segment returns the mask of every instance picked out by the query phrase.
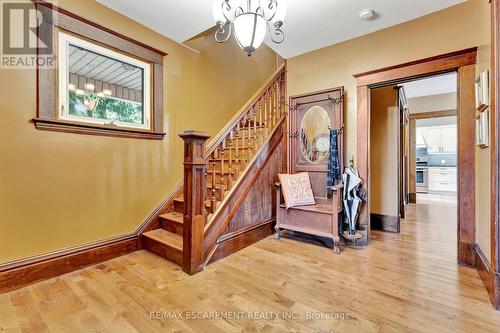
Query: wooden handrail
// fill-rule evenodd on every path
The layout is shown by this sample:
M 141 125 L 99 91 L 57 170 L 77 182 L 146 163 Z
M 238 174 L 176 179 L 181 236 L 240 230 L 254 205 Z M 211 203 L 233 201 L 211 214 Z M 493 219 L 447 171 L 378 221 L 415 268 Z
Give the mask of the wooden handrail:
M 259 100 L 267 91 L 272 84 L 284 73 L 285 69 L 285 64 L 282 64 L 276 71 L 257 91 L 250 99 L 235 115 L 221 131 L 216 135 L 208 142 L 205 153 L 205 159 L 209 158 L 210 154 L 216 149 L 229 134 L 234 128 L 238 123 L 242 121 L 244 117 L 248 112 Z

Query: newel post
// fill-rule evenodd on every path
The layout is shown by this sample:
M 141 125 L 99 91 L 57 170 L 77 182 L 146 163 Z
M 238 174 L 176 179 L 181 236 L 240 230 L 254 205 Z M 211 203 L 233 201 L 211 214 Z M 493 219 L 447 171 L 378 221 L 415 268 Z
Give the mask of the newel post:
M 183 228 L 183 270 L 187 273 L 191 275 L 195 274 L 203 270 L 204 252 L 204 230 L 205 218 L 204 213 L 206 181 L 205 178 L 205 170 L 206 166 L 204 157 L 205 143 L 209 137 L 206 133 L 194 131 L 186 131 L 179 136 L 184 140 L 184 205 Z

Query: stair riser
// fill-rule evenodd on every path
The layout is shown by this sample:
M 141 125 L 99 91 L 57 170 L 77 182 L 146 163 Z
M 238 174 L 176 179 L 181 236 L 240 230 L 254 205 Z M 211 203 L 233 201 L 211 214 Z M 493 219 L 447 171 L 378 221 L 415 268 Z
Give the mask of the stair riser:
M 168 246 L 162 243 L 160 243 L 152 239 L 143 236 L 143 245 L 145 249 L 158 255 L 179 265 L 182 266 L 182 252 L 177 249 Z
M 183 224 L 172 221 L 167 220 L 163 219 L 160 219 L 160 227 L 163 229 L 182 236 L 183 234 Z
M 179 202 L 174 200 L 174 211 L 182 214 L 184 213 L 184 204 L 183 202 Z

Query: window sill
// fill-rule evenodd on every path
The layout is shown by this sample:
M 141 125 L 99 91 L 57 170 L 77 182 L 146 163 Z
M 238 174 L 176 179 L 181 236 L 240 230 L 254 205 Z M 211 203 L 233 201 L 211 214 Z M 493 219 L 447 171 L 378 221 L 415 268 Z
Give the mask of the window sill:
M 129 138 L 145 139 L 152 140 L 162 140 L 166 133 L 147 130 L 134 129 L 115 126 L 93 124 L 89 124 L 67 121 L 39 118 L 34 118 L 33 121 L 37 129 L 50 131 L 72 133 L 78 134 L 95 135 Z

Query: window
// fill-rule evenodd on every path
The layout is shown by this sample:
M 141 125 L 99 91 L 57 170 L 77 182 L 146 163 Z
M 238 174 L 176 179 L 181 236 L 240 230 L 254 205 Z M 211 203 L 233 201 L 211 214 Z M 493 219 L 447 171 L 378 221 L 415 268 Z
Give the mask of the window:
M 54 66 L 37 66 L 37 115 L 33 120 L 36 128 L 40 130 L 144 139 L 162 140 L 165 134 L 163 128 L 163 61 L 166 53 L 90 21 L 44 2 L 36 2 L 36 8 L 48 17 L 57 17 L 57 20 L 45 20 L 38 28 L 39 36 L 51 36 L 54 46 L 51 56 L 55 59 Z M 39 47 L 37 55 L 42 55 Z
M 151 77 L 150 64 L 63 32 L 59 32 L 58 44 L 59 74 L 59 119 L 88 123 L 145 129 L 151 129 L 151 109 L 150 105 Z

